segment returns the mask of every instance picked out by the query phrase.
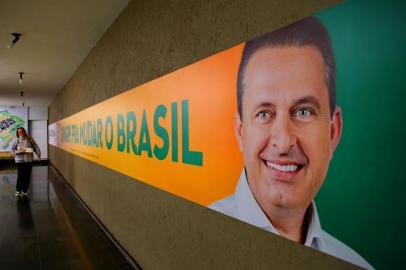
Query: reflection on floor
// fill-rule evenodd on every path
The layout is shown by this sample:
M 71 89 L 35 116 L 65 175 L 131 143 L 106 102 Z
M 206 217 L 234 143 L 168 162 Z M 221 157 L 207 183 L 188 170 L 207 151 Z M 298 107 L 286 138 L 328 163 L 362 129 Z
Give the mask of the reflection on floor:
M 57 174 L 52 166 L 34 166 L 31 179 L 30 194 L 28 198 L 15 198 L 16 171 L 13 167 L 0 169 L 0 270 L 13 269 L 131 269 L 118 253 L 93 220 L 83 208 L 80 203 Z

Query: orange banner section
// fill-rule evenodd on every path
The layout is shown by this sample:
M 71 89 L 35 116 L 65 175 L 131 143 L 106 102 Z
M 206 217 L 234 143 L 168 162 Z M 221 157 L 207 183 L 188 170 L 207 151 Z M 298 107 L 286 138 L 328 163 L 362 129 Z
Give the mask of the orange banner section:
M 205 206 L 233 192 L 243 165 L 242 158 L 234 134 L 234 117 L 237 111 L 236 98 L 236 78 L 243 45 L 239 45 L 128 91 L 84 110 L 49 126 L 49 140 L 51 144 L 71 153 L 132 177 L 156 187 Z

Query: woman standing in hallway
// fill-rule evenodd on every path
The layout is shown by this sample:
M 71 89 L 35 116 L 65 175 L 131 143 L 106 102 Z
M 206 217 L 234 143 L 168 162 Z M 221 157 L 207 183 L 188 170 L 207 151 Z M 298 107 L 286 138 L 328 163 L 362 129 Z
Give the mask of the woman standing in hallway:
M 25 129 L 23 127 L 19 127 L 16 132 L 17 137 L 14 141 L 12 147 L 13 152 L 15 156 L 15 162 L 17 166 L 17 178 L 16 191 L 15 196 L 28 196 L 28 191 L 30 180 L 32 167 L 33 153 L 34 151 L 38 158 L 40 158 L 41 154 L 40 150 L 37 144 L 32 137 L 28 136 Z

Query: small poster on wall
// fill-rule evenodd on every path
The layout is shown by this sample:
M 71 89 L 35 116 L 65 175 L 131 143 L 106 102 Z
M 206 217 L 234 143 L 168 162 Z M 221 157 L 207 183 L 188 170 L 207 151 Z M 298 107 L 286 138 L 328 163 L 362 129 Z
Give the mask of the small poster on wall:
M 12 142 L 16 137 L 16 131 L 18 127 L 24 127 L 28 131 L 28 107 L 4 107 L 0 106 L 0 151 L 2 152 L 7 151 L 11 151 Z

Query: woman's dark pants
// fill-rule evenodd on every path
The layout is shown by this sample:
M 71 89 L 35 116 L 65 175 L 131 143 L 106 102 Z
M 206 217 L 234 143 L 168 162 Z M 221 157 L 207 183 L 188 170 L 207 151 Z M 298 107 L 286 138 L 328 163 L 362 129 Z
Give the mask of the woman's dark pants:
M 23 162 L 21 163 L 16 163 L 17 167 L 17 181 L 16 190 L 19 192 L 24 192 L 26 193 L 28 191 L 30 180 L 32 168 L 32 163 L 30 162 Z

